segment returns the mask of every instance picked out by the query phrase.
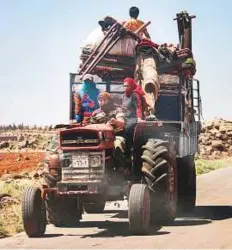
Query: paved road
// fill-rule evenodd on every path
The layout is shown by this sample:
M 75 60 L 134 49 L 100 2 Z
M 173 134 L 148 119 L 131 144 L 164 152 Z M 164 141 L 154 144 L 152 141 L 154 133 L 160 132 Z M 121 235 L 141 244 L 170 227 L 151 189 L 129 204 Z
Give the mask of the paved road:
M 151 228 L 150 235 L 142 236 L 130 236 L 128 229 L 128 224 L 126 206 L 124 201 L 118 209 L 113 203 L 109 203 L 104 214 L 83 215 L 83 221 L 79 228 L 56 228 L 51 225 L 47 227 L 46 235 L 42 238 L 27 238 L 24 232 L 13 237 L 0 240 L 0 248 L 8 249 L 13 248 L 51 248 L 55 249 L 68 248 L 96 248 L 100 249 L 109 248 L 129 248 L 133 249 L 144 248 L 232 248 L 232 180 L 232 167 L 228 167 L 198 177 L 197 184 L 198 195 L 197 200 L 197 205 L 194 214 L 184 217 L 176 219 L 174 225 L 160 228 Z

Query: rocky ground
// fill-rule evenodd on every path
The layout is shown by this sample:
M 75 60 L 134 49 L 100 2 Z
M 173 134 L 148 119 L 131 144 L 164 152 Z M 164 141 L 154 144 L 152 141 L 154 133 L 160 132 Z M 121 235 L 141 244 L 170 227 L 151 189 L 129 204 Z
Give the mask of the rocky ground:
M 34 184 L 42 181 L 44 164 L 42 163 L 45 156 L 45 150 L 54 133 L 51 129 L 44 128 L 30 129 L 19 129 L 0 131 L 0 207 L 2 211 L 12 211 L 3 214 L 5 216 L 13 213 L 15 220 L 15 212 L 10 210 L 13 208 L 17 210 L 19 206 L 21 193 L 21 189 L 23 190 L 25 186 Z M 4 217 L 3 221 L 9 219 Z M 12 225 L 12 229 L 14 230 L 14 225 Z
M 13 130 L 11 131 L 0 131 L 0 152 L 19 152 L 38 151 L 36 152 L 44 151 L 46 147 L 48 142 L 52 137 L 56 131 L 31 130 Z
M 215 120 L 211 120 L 207 121 L 203 124 L 201 134 L 199 139 L 200 151 L 200 156 L 204 158 L 213 159 L 219 159 L 223 158 L 230 157 L 232 156 L 232 120 L 214 119 Z
M 10 176 L 14 174 L 15 176 L 22 171 L 24 171 L 27 173 L 29 173 L 41 168 L 43 166 L 42 161 L 44 159 L 45 153 L 43 152 L 32 152 L 14 153 L 10 153 L 6 152 L 8 153 L 0 153 L 0 175 L 2 180 L 5 176 Z
M 0 131 L 0 175 L 1 179 L 6 178 L 8 176 L 17 176 L 15 178 L 19 178 L 17 175 L 23 171 L 24 175 L 32 172 L 42 168 L 43 166 L 43 161 L 45 154 L 45 150 L 51 138 L 55 135 L 55 131 L 51 129 L 38 128 L 36 129 L 19 129 L 3 131 Z

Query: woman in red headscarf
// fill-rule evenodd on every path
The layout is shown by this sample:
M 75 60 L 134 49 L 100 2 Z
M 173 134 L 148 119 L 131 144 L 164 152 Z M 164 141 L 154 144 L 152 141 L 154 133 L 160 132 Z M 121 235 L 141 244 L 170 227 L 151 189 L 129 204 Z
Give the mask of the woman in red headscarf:
M 140 86 L 138 86 L 133 78 L 125 78 L 124 81 L 125 93 L 123 96 L 122 102 L 122 106 L 125 116 L 126 120 L 125 129 L 126 147 L 127 145 L 126 152 L 125 151 L 126 155 L 128 158 L 130 155 L 130 150 L 133 144 L 133 136 L 135 127 L 139 119 L 144 119 L 144 112 L 145 106 L 146 104 L 145 99 L 143 96 L 144 94 Z
M 126 113 L 126 117 L 129 118 L 135 118 L 144 119 L 144 111 L 146 104 L 144 96 L 144 93 L 142 89 L 139 85 L 138 86 L 133 78 L 125 78 L 124 81 L 125 93 L 123 97 L 122 104 L 123 107 Z

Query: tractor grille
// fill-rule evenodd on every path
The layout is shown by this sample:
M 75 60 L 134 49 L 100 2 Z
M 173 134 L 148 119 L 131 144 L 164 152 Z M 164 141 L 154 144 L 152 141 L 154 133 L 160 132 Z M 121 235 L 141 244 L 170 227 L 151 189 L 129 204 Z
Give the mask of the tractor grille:
M 61 147 L 80 147 L 95 146 L 99 145 L 100 142 L 98 132 L 92 131 L 85 132 L 81 131 L 74 131 L 70 132 L 70 130 L 68 133 L 64 133 L 62 134 L 60 139 L 61 143 Z
M 89 152 L 85 152 L 80 151 L 76 152 L 68 153 L 64 153 L 61 157 L 62 175 L 62 179 L 63 181 L 72 180 L 99 180 L 103 179 L 105 170 L 105 151 Z

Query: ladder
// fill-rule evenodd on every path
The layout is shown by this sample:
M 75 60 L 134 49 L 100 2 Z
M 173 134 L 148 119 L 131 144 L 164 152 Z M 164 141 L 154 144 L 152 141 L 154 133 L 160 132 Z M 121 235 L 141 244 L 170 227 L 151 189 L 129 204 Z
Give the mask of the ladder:
M 194 115 L 195 117 L 195 121 L 200 121 L 202 116 L 202 101 L 200 95 L 200 85 L 199 87 L 200 83 L 199 80 L 195 79 L 193 79 L 192 82 L 192 91 L 193 89 L 192 98 L 192 106 L 194 111 L 195 111 Z

